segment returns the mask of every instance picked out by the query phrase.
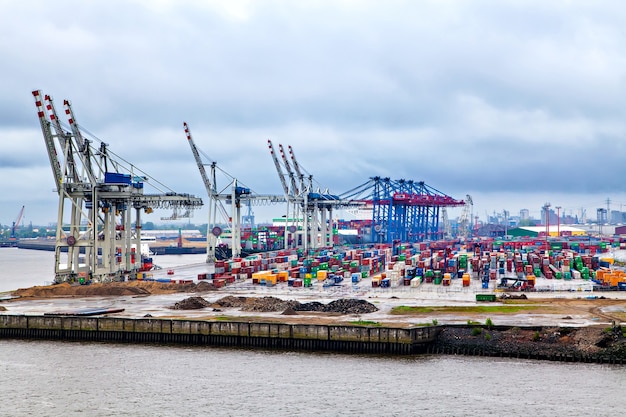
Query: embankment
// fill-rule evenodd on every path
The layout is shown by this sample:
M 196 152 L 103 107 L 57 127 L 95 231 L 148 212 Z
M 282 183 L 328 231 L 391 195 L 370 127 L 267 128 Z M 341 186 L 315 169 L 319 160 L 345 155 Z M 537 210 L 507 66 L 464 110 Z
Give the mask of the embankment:
M 570 362 L 586 362 L 620 364 L 626 363 L 626 343 L 621 326 L 605 329 L 594 327 L 527 327 L 464 325 L 455 325 L 403 328 L 316 324 L 299 324 L 140 318 L 136 319 L 99 317 L 0 315 L 0 338 L 101 341 L 128 343 L 151 343 L 243 347 L 294 350 L 406 355 L 422 353 L 522 358 Z
M 63 340 L 107 341 L 135 343 L 159 343 L 270 348 L 294 350 L 315 350 L 360 353 L 393 354 L 412 354 L 425 351 L 427 345 L 433 342 L 440 329 L 436 327 L 424 327 L 408 329 L 394 328 L 327 325 L 240 322 L 228 321 L 202 321 L 143 318 L 139 319 L 95 317 L 24 316 L 0 315 L 0 338 L 17 338 Z

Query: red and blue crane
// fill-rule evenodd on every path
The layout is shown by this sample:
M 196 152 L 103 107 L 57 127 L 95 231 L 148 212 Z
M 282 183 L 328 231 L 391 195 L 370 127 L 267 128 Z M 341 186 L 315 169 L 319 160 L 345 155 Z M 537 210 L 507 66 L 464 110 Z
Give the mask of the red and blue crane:
M 341 195 L 341 199 L 363 200 L 372 211 L 372 227 L 371 236 L 372 242 L 391 243 L 395 241 L 408 242 L 421 242 L 431 240 L 438 240 L 443 238 L 443 229 L 439 226 L 440 210 L 445 207 L 455 207 L 465 205 L 464 201 L 455 199 L 426 184 L 422 181 L 404 180 L 406 179 L 393 180 L 376 176 L 371 178 L 365 183 Z

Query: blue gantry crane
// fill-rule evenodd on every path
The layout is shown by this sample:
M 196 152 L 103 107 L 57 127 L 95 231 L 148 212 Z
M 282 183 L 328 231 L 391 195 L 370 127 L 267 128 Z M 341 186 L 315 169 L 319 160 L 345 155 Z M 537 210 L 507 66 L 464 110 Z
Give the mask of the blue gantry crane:
M 364 200 L 372 211 L 372 242 L 391 243 L 395 241 L 408 242 L 420 242 L 430 240 L 437 240 L 443 238 L 443 231 L 439 224 L 440 210 L 444 207 L 462 206 L 466 203 L 462 200 L 457 200 L 427 185 L 423 181 L 403 180 L 405 179 L 393 180 L 376 176 L 370 178 L 367 182 L 344 193 L 340 197 L 347 200 Z

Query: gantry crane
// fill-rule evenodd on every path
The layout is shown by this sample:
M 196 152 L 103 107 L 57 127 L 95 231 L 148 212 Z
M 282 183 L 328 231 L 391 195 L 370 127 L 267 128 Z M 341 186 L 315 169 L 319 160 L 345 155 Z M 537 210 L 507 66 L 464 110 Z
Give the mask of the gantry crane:
M 294 235 L 297 244 L 297 237 L 300 232 L 303 236 L 301 246 L 306 250 L 310 248 L 333 247 L 332 218 L 333 208 L 342 207 L 364 206 L 363 202 L 347 201 L 341 200 L 338 196 L 332 195 L 327 190 L 323 192 L 318 189 L 313 191 L 313 176 L 309 175 L 307 184 L 304 179 L 301 166 L 296 159 L 291 146 L 288 147 L 291 159 L 291 165 L 284 153 L 282 145 L 280 147 L 284 167 L 290 178 L 292 185 L 291 190 L 288 186 L 280 163 L 274 151 L 272 143 L 268 139 L 268 146 L 286 197 L 287 201 L 294 206 L 294 214 L 293 218 L 296 222 L 287 228 Z M 300 187 L 295 183 L 296 175 L 300 182 Z M 287 219 L 291 219 L 287 210 Z M 293 166 L 294 172 L 290 167 Z M 302 232 L 298 231 L 301 227 Z
M 250 207 L 254 202 L 279 203 L 285 202 L 285 198 L 278 196 L 253 194 L 249 188 L 240 186 L 237 179 L 229 175 L 231 182 L 223 189 L 218 191 L 216 179 L 217 164 L 214 160 L 211 164 L 211 177 L 208 176 L 198 148 L 192 138 L 188 124 L 184 123 L 185 132 L 209 198 L 209 218 L 207 234 L 207 262 L 215 262 L 216 256 L 217 238 L 221 235 L 222 229 L 217 225 L 216 216 L 218 210 L 231 231 L 231 249 L 233 257 L 238 257 L 242 254 L 241 237 L 242 219 L 241 208 L 242 204 L 248 205 L 248 217 L 252 211 Z M 223 203 L 231 205 L 231 214 L 229 215 L 224 207 Z
M 33 94 L 59 200 L 55 248 L 55 282 L 73 281 L 80 277 L 102 282 L 132 278 L 143 269 L 140 253 L 141 243 L 141 212 L 150 213 L 155 209 L 193 209 L 202 205 L 202 200 L 188 194 L 180 194 L 167 189 L 155 194 L 145 194 L 144 183 L 150 178 L 141 170 L 109 151 L 108 145 L 103 142 L 96 148 L 91 144 L 95 141 L 85 138 L 76 120 L 70 102 L 65 100 L 64 105 L 70 129 L 63 128 L 59 119 L 51 97 L 36 90 Z M 156 188 L 162 184 L 154 180 L 150 184 Z
M 474 229 L 471 227 L 473 203 L 472 197 L 468 194 L 465 199 L 465 204 L 463 207 L 463 209 L 458 221 L 458 236 L 462 238 L 467 239 L 470 235 L 470 229 Z
M 215 262 L 215 250 L 217 239 L 222 229 L 216 228 L 215 219 L 214 219 L 217 208 L 218 201 L 216 197 L 217 193 L 215 186 L 215 181 L 211 182 L 194 141 L 193 140 L 188 126 L 186 122 L 184 122 L 184 127 L 186 135 L 199 171 L 209 199 L 208 208 L 208 214 L 207 243 L 207 262 Z M 211 163 L 212 178 L 215 178 L 215 169 L 216 163 Z
M 408 242 L 419 242 L 427 240 L 436 240 L 442 238 L 442 232 L 439 225 L 440 210 L 445 207 L 451 207 L 465 205 L 464 201 L 454 199 L 427 185 L 423 181 L 403 180 L 391 180 L 390 178 L 372 177 L 369 181 L 342 194 L 342 199 L 356 199 L 366 202 L 368 206 L 372 208 L 372 242 L 391 243 L 395 241 Z

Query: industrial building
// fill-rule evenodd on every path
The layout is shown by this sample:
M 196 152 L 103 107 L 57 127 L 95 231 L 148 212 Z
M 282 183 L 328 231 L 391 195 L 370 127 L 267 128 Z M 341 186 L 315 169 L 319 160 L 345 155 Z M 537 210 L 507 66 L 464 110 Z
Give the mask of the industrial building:
M 587 231 L 583 229 L 575 227 L 560 225 L 562 226 L 553 225 L 547 226 L 537 226 L 519 227 L 507 230 L 507 235 L 513 237 L 545 237 L 548 230 L 549 236 L 583 236 L 587 235 Z

